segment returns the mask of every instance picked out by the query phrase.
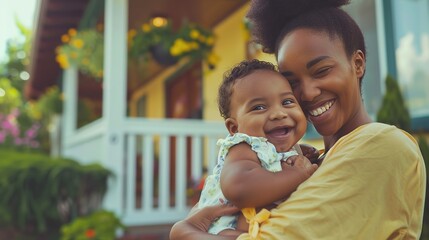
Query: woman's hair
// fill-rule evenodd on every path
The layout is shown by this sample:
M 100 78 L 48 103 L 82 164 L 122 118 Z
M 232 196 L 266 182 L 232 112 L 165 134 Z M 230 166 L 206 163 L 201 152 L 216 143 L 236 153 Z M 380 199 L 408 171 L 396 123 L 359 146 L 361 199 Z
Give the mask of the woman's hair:
M 225 119 L 230 118 L 230 110 L 231 98 L 233 91 L 233 87 L 237 80 L 249 75 L 256 70 L 268 70 L 278 72 L 277 67 L 271 63 L 254 59 L 252 60 L 245 60 L 241 62 L 228 71 L 224 73 L 223 81 L 219 87 L 218 96 L 218 106 L 221 116 Z
M 296 29 L 301 28 L 307 28 L 325 32 L 332 37 L 337 37 L 343 42 L 348 58 L 357 50 L 361 50 L 366 57 L 366 49 L 363 35 L 361 30 L 355 21 L 343 10 L 339 7 L 348 4 L 351 0 L 252 0 L 250 9 L 247 15 L 251 23 L 252 28 L 252 32 L 256 42 L 260 43 L 263 47 L 265 52 L 270 53 L 277 53 L 280 42 L 287 34 Z

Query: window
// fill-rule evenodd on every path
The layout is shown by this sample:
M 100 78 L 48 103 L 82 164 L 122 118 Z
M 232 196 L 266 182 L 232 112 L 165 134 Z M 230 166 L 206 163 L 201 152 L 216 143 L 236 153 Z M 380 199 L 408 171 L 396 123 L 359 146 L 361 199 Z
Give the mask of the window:
M 390 3 L 385 4 L 386 10 L 391 12 L 391 19 L 386 20 L 386 24 L 391 24 L 391 30 L 390 37 L 386 35 L 386 39 L 392 39 L 394 49 L 387 49 L 387 51 L 393 51 L 394 58 L 388 64 L 396 68 L 396 77 L 402 90 L 405 99 L 412 118 L 412 126 L 413 130 L 429 130 L 429 66 L 429 1 L 425 0 L 388 0 Z

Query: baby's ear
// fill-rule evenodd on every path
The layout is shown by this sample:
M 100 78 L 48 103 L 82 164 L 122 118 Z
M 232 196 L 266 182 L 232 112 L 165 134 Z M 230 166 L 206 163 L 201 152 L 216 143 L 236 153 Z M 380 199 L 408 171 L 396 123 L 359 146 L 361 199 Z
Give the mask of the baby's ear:
M 225 125 L 230 135 L 233 135 L 238 132 L 238 125 L 236 120 L 232 118 L 227 118 L 225 121 Z

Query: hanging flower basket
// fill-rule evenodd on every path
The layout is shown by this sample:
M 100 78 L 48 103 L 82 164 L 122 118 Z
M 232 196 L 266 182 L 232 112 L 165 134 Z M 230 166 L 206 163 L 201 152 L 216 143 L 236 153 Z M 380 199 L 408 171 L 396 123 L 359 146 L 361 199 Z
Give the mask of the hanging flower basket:
M 169 50 L 162 46 L 163 45 L 158 44 L 150 47 L 150 52 L 154 60 L 155 60 L 162 65 L 167 66 L 174 65 L 178 60 L 176 57 L 172 56 Z
M 219 58 L 213 53 L 215 38 L 214 34 L 210 31 L 201 27 L 194 23 L 186 22 L 176 31 L 174 31 L 169 23 L 163 26 L 158 27 L 148 23 L 143 24 L 139 30 L 131 29 L 128 33 L 129 55 L 131 59 L 143 59 L 147 61 L 153 59 L 162 65 L 168 66 L 174 64 L 182 58 L 187 57 L 194 59 L 200 59 L 206 61 L 210 68 L 214 68 Z
M 75 29 L 69 29 L 67 33 L 63 35 L 61 39 L 63 44 L 56 49 L 56 60 L 62 69 L 67 69 L 72 65 L 76 66 L 79 70 L 79 71 L 96 79 L 99 80 L 103 77 L 103 60 L 104 42 L 103 33 L 101 32 L 102 26 L 100 26 L 96 29 L 87 29 L 78 31 Z
M 176 63 L 183 58 L 190 58 L 194 60 L 202 60 L 206 62 L 210 69 L 214 68 L 218 61 L 218 57 L 213 51 L 215 40 L 214 34 L 210 31 L 201 27 L 194 23 L 186 22 L 175 32 L 169 23 L 162 26 L 155 26 L 150 23 L 145 23 L 138 29 L 130 29 L 128 33 L 128 53 L 129 59 L 143 64 L 143 68 L 147 65 L 149 61 L 153 60 L 164 66 L 169 66 Z M 102 26 L 96 28 L 80 30 L 71 29 L 61 37 L 63 44 L 56 49 L 56 59 L 62 69 L 67 69 L 72 65 L 76 66 L 79 71 L 98 80 L 102 80 L 103 74 L 103 67 L 104 37 L 102 31 Z

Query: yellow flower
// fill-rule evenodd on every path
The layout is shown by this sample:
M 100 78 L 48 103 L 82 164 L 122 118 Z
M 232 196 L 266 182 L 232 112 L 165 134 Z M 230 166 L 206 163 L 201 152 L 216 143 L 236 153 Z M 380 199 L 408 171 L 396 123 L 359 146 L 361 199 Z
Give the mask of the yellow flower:
M 190 49 L 195 50 L 199 48 L 199 44 L 196 42 L 191 42 L 189 45 Z
M 71 40 L 70 39 L 69 35 L 65 34 L 61 36 L 61 40 L 63 43 L 67 43 Z
M 206 37 L 202 35 L 198 38 L 198 40 L 199 42 L 204 43 L 206 41 Z
M 71 45 L 79 49 L 81 49 L 84 45 L 84 43 L 82 39 L 74 39 L 71 41 Z
M 83 59 L 82 60 L 82 64 L 87 65 L 90 63 L 89 59 L 85 58 Z
M 190 37 L 193 39 L 198 39 L 200 35 L 199 31 L 194 29 L 190 31 Z
M 214 43 L 214 37 L 211 36 L 206 39 L 206 43 L 210 46 L 212 46 Z
M 69 64 L 67 56 L 63 54 L 59 54 L 58 56 L 57 54 L 56 61 L 61 65 L 59 66 L 63 69 L 65 69 L 69 68 Z
M 72 28 L 68 30 L 68 34 L 72 37 L 76 35 L 77 33 L 76 29 Z
M 211 65 L 215 66 L 219 61 L 219 57 L 215 54 L 212 52 L 208 54 L 207 58 L 207 62 L 210 66 Z
M 137 33 L 138 32 L 134 29 L 130 29 L 128 32 L 128 39 L 131 39 L 135 37 Z
M 133 43 L 135 35 L 136 37 L 137 31 L 135 29 L 130 29 L 127 34 L 128 46 L 131 46 Z
M 34 119 L 39 120 L 42 118 L 42 114 L 39 108 L 37 108 L 37 106 L 35 102 L 33 101 L 29 101 L 27 107 L 29 115 L 33 117 Z
M 103 71 L 101 70 L 99 70 L 96 75 L 97 75 L 97 77 L 101 78 L 103 75 Z
M 71 52 L 70 54 L 70 58 L 75 59 L 77 58 L 78 54 L 75 52 Z
M 179 38 L 175 40 L 172 47 L 170 48 L 170 52 L 173 56 L 177 56 L 183 54 L 181 53 L 186 52 L 188 47 L 188 43 L 181 38 Z
M 145 23 L 146 24 L 143 24 L 141 28 L 143 32 L 149 32 L 151 30 L 151 26 L 149 24 Z

